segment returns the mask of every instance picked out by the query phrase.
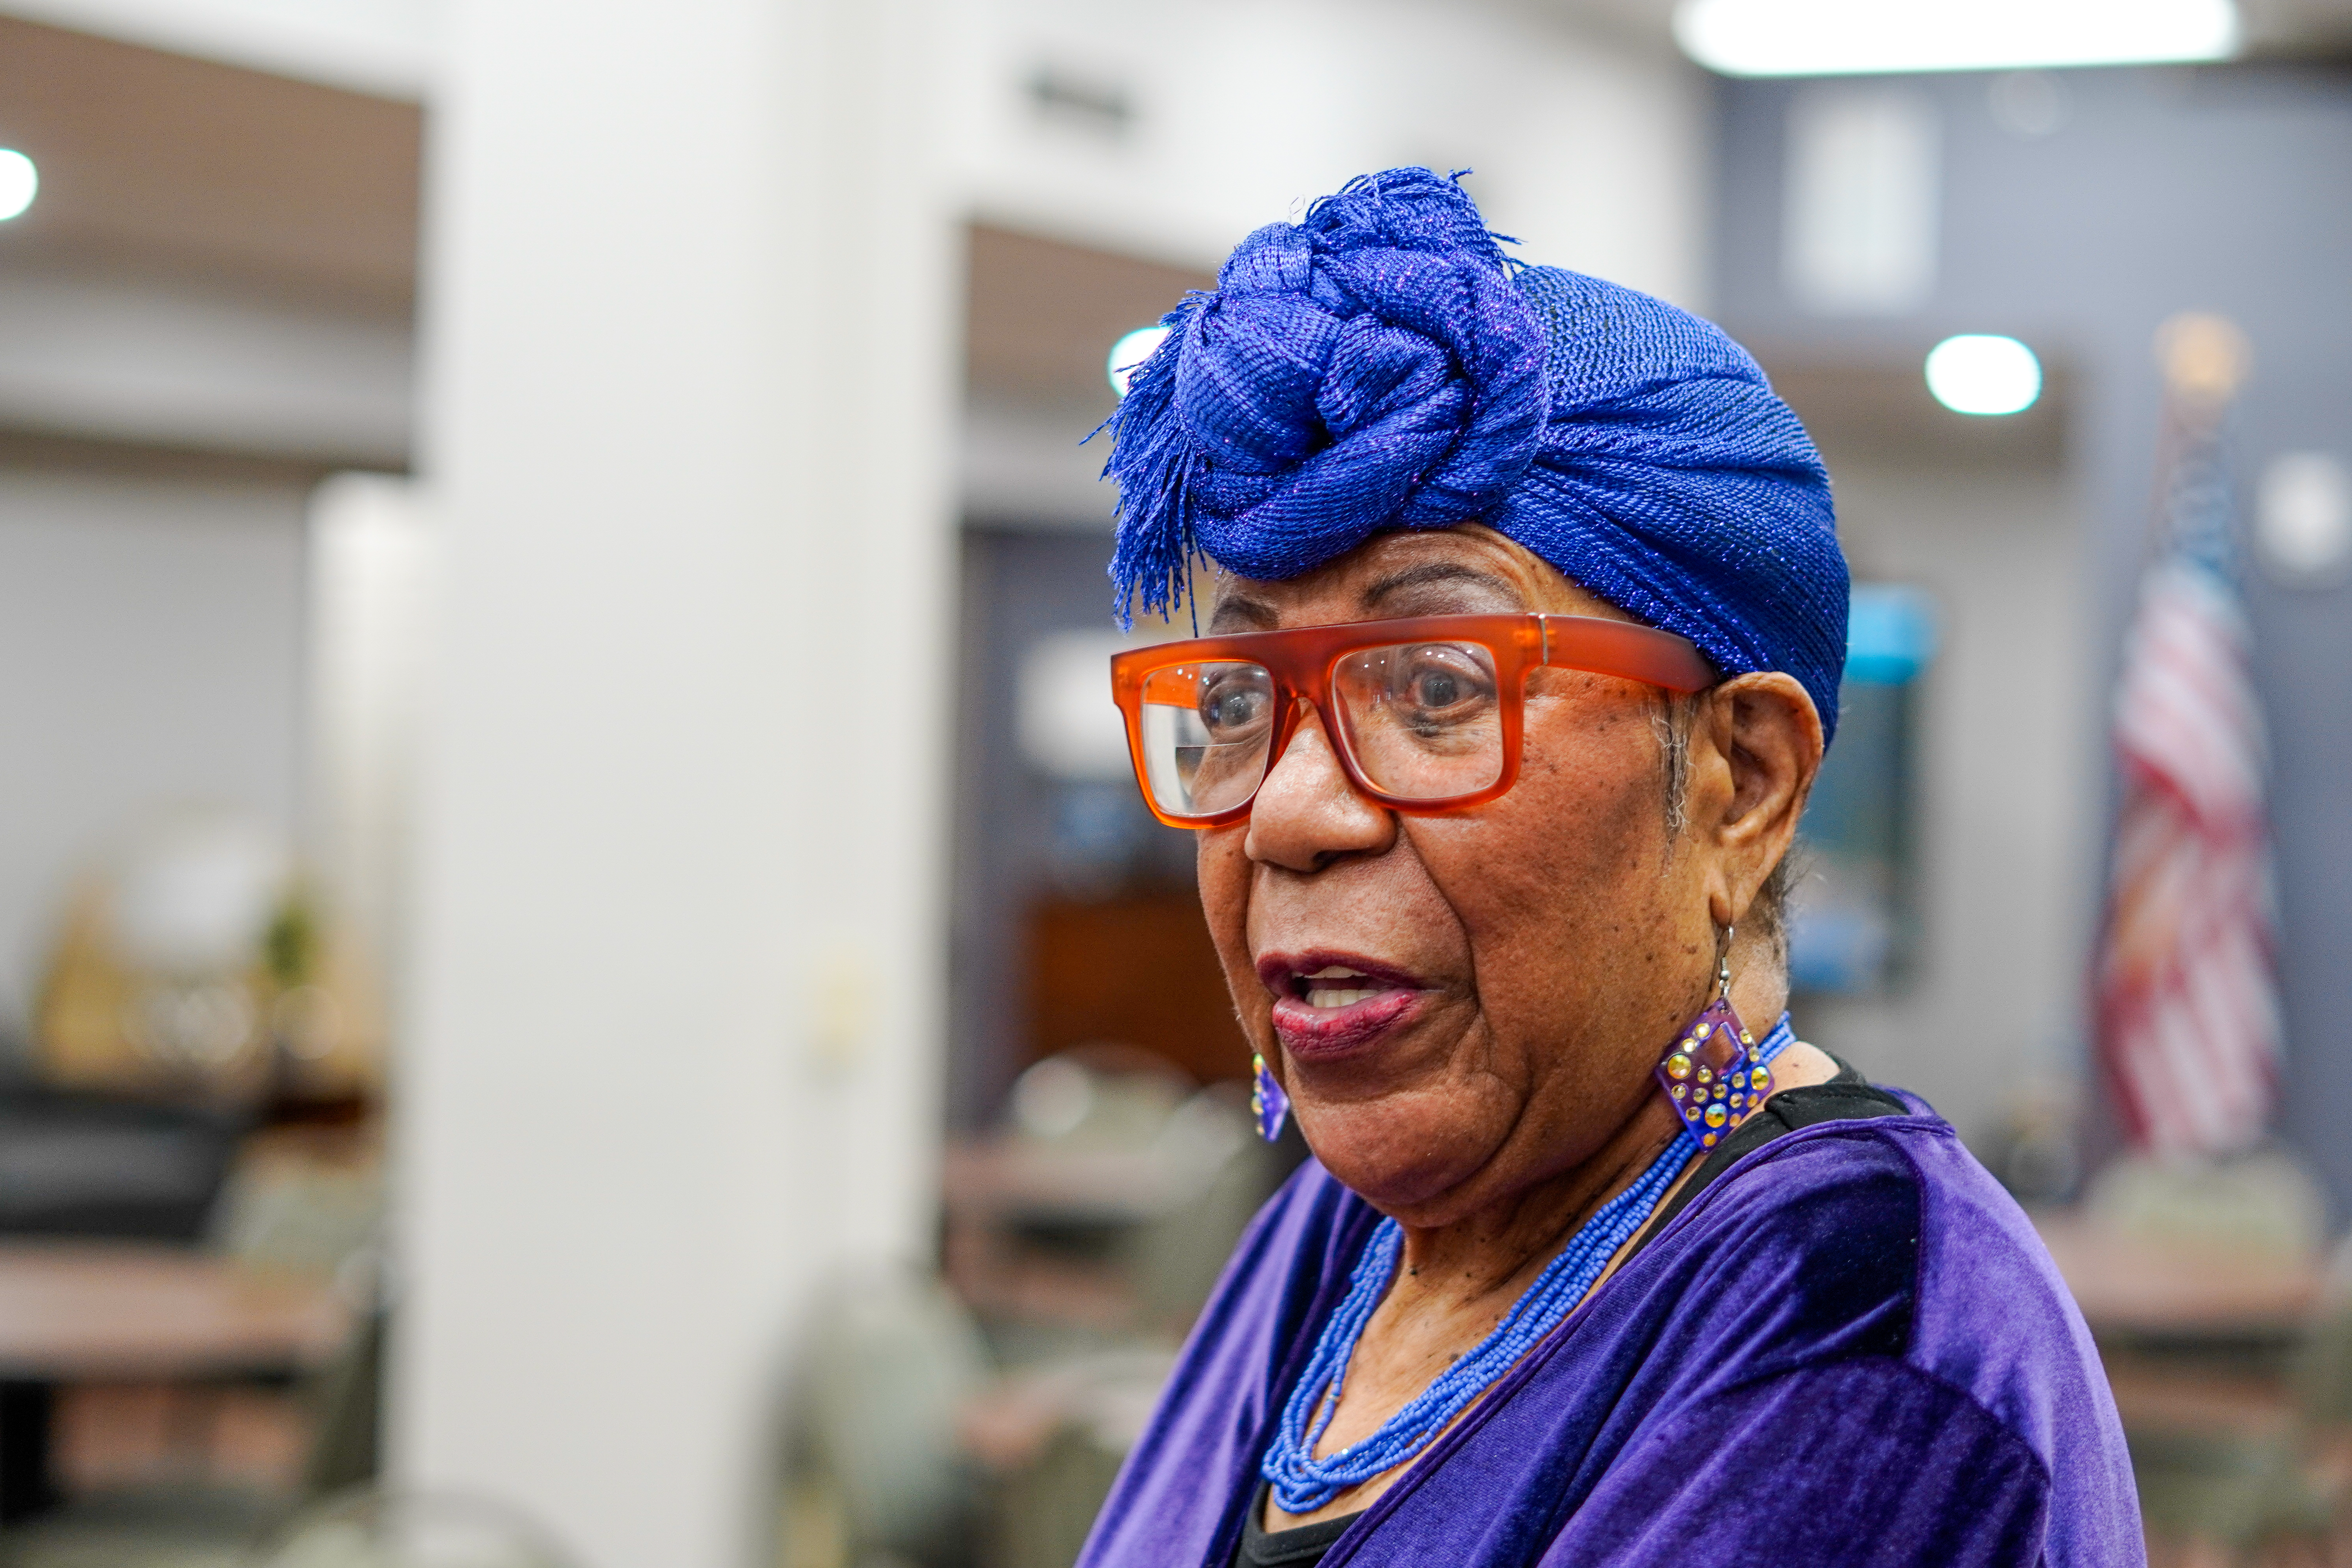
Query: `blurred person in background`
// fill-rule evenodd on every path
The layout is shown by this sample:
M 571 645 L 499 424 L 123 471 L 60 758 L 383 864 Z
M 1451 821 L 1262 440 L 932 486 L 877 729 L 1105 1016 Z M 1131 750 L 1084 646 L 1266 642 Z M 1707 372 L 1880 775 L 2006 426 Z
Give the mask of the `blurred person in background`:
M 1207 632 L 1113 661 L 1139 783 L 1163 822 L 1197 828 L 1201 897 L 1257 1064 L 1262 1131 L 1295 1113 L 1314 1154 L 1246 1234 L 1079 1559 L 1090 1568 L 1337 1563 L 2132 1563 L 2144 1557 L 2128 1458 L 2089 1333 L 2025 1217 L 1922 1100 L 1875 1086 L 1791 1035 L 1780 921 L 1797 821 L 1836 722 L 1849 589 L 1826 478 L 1810 438 L 1746 353 L 1712 326 L 1658 300 L 1579 274 L 1510 262 L 1456 183 L 1408 168 L 1364 178 L 1240 245 L 1212 291 L 1184 300 L 1113 421 L 1121 613 L 1178 609 L 1197 554 L 1217 567 Z

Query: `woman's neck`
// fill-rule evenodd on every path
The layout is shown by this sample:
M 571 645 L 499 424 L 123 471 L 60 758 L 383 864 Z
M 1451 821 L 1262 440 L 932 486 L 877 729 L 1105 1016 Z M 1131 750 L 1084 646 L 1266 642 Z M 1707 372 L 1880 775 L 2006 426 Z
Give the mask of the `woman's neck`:
M 1398 1274 L 1368 1323 L 1350 1360 L 1340 1402 L 1314 1449 L 1325 1457 L 1364 1439 L 1462 1356 L 1475 1351 L 1596 1211 L 1639 1178 L 1672 1144 L 1682 1122 L 1668 1101 L 1660 1094 L 1644 1092 L 1633 1110 L 1591 1156 L 1460 1218 L 1438 1226 L 1405 1226 Z M 1404 1471 L 1402 1466 L 1335 1496 L 1318 1509 L 1292 1516 L 1268 1499 L 1264 1528 L 1282 1530 L 1366 1508 Z M 1756 965 L 1732 985 L 1732 1002 L 1752 1029 L 1769 1026 L 1785 1005 L 1785 988 L 1769 966 Z M 1785 1052 L 1773 1076 L 1780 1088 L 1827 1080 L 1835 1066 L 1812 1047 L 1798 1045 Z M 1701 1163 L 1693 1158 L 1660 1199 L 1666 1202 Z M 1622 1261 L 1622 1249 L 1601 1277 Z
M 1400 1273 L 1391 1297 L 1433 1292 L 1440 1299 L 1466 1302 L 1489 1294 L 1504 1296 L 1498 1317 L 1601 1205 L 1639 1178 L 1669 1146 L 1682 1123 L 1664 1098 L 1651 1092 L 1596 1152 L 1577 1165 L 1519 1189 L 1472 1214 L 1437 1226 L 1405 1226 Z M 1733 1005 L 1759 1037 L 1785 1009 L 1787 989 L 1775 963 L 1738 963 L 1738 976 L 1730 987 Z M 1782 1085 L 1824 1079 L 1833 1067 L 1809 1047 L 1801 1047 L 1807 1059 L 1797 1075 L 1779 1074 Z
M 1400 1305 L 1415 1297 L 1465 1306 L 1486 1297 L 1498 1298 L 1497 1319 L 1598 1209 L 1647 1171 L 1672 1142 L 1681 1123 L 1664 1099 L 1653 1096 L 1590 1158 L 1458 1220 L 1434 1226 L 1404 1226 L 1399 1273 L 1390 1297 Z
M 1680 1121 L 1662 1097 L 1649 1096 L 1592 1157 L 1454 1222 L 1433 1226 L 1404 1226 L 1398 1272 L 1359 1340 L 1348 1366 L 1343 1394 L 1313 1451 L 1324 1457 L 1365 1439 L 1457 1361 L 1478 1347 L 1597 1209 L 1642 1175 L 1672 1143 Z M 1355 1511 L 1380 1496 L 1404 1468 L 1401 1466 L 1335 1496 L 1319 1507 L 1293 1516 L 1267 1499 L 1264 1529 L 1285 1529 Z

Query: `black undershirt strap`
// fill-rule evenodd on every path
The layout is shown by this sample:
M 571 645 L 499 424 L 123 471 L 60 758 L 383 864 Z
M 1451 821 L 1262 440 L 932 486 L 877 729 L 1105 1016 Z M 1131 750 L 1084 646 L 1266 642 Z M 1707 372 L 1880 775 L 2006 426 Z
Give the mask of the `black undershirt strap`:
M 1685 1207 L 1743 1156 L 1789 1132 L 1825 1121 L 1911 1115 L 1910 1108 L 1894 1095 L 1870 1084 L 1855 1068 L 1832 1056 L 1838 1073 L 1822 1084 L 1785 1089 L 1772 1094 L 1763 1107 L 1707 1153 L 1694 1174 L 1660 1206 L 1627 1254 L 1629 1258 L 1649 1242 Z
M 1271 1486 L 1262 1479 L 1253 1492 L 1235 1560 L 1235 1568 L 1314 1568 L 1331 1544 L 1360 1516 L 1360 1510 L 1307 1525 L 1270 1532 L 1261 1529 Z

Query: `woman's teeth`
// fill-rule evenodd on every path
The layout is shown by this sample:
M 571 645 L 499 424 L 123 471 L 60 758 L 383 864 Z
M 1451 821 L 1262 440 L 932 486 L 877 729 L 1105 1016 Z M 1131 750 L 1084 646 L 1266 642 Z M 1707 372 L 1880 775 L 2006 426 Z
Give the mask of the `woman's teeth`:
M 1386 987 L 1345 985 L 1346 981 L 1366 981 L 1370 978 L 1360 972 L 1339 966 L 1328 966 L 1312 973 L 1302 975 L 1302 998 L 1309 1006 L 1319 1009 L 1335 1009 L 1348 1006 L 1380 994 Z
M 1337 1058 L 1369 1049 L 1386 1037 L 1411 1025 L 1425 998 L 1412 980 L 1391 971 L 1370 973 L 1343 963 L 1322 963 L 1310 972 L 1293 960 L 1277 972 L 1270 967 L 1262 973 L 1268 988 L 1277 993 L 1270 1019 L 1286 1049 L 1303 1058 Z

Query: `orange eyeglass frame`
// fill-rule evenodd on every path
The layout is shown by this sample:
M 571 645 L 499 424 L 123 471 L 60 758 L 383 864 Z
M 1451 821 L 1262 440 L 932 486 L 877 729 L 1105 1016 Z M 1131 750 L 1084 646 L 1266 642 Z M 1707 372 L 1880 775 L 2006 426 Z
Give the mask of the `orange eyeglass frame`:
M 1124 716 L 1131 763 L 1145 801 L 1160 822 L 1181 828 L 1216 827 L 1244 819 L 1296 733 L 1301 700 L 1313 707 L 1340 766 L 1356 791 L 1391 810 L 1431 816 L 1467 809 L 1500 797 L 1513 786 L 1521 763 L 1524 682 L 1536 668 L 1560 668 L 1625 679 L 1687 694 L 1716 684 L 1717 673 L 1694 643 L 1674 633 L 1602 617 L 1533 613 L 1415 617 L 1334 624 L 1171 642 L 1118 653 L 1110 658 L 1114 698 Z M 1370 784 L 1331 705 L 1330 674 L 1347 655 L 1368 648 L 1430 642 L 1475 642 L 1494 654 L 1497 684 L 1502 761 L 1495 782 L 1471 794 L 1433 799 L 1391 795 Z M 1160 807 L 1150 784 L 1142 729 L 1144 683 L 1153 672 L 1186 664 L 1244 661 L 1267 669 L 1276 689 L 1275 727 L 1260 784 L 1240 804 L 1203 816 L 1175 816 Z

